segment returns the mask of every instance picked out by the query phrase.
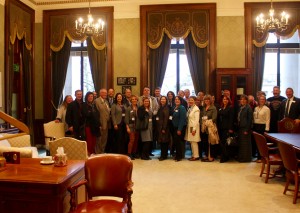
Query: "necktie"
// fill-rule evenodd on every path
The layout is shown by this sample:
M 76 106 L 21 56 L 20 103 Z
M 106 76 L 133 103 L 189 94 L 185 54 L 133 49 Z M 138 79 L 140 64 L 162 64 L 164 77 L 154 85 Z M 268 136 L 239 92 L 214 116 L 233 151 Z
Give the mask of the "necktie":
M 289 115 L 289 111 L 290 103 L 290 99 L 288 99 L 285 110 L 285 115 L 283 116 L 288 117 Z

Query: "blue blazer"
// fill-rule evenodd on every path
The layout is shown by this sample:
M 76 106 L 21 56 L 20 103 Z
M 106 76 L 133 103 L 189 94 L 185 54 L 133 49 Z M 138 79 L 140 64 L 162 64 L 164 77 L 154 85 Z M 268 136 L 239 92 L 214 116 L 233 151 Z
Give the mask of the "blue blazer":
M 187 125 L 186 116 L 186 112 L 187 112 L 185 107 L 182 105 L 181 104 L 178 108 L 174 108 L 173 113 L 172 122 L 174 127 L 178 129 L 176 130 L 182 131 L 185 126 Z

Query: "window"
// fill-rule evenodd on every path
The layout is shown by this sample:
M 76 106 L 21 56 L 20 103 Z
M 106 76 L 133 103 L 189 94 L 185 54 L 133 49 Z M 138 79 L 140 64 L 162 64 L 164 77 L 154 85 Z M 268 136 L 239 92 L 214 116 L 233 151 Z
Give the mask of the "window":
M 67 96 L 65 95 L 70 95 L 74 96 L 75 92 L 75 91 L 79 89 L 83 91 L 83 97 L 89 91 L 94 91 L 94 84 L 92 78 L 89 61 L 87 50 L 87 45 L 86 41 L 83 43 L 72 43 L 70 56 L 69 61 L 65 84 L 63 92 L 63 97 Z
M 176 41 L 176 39 L 172 39 L 170 52 L 167 66 L 161 91 L 161 94 L 166 95 L 168 91 L 173 91 L 176 95 L 178 90 L 190 89 L 191 95 L 195 95 L 194 87 L 193 84 L 186 55 L 184 47 L 184 41 L 182 40 Z
M 267 41 L 266 48 L 265 58 L 264 73 L 262 90 L 266 92 L 268 98 L 274 95 L 272 94 L 273 86 L 277 85 L 281 87 L 282 95 L 284 96 L 286 88 L 290 87 L 294 89 L 294 95 L 299 97 L 300 93 L 300 88 L 299 84 L 300 76 L 300 41 L 298 31 L 296 31 L 292 37 L 286 40 L 278 39 L 275 34 L 269 32 L 269 37 Z

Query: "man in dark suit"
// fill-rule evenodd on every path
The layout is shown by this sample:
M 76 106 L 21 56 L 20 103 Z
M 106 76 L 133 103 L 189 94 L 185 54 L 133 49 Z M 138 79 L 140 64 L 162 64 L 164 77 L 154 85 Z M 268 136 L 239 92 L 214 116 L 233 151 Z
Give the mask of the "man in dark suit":
M 83 117 L 82 108 L 83 100 L 82 102 L 82 97 L 83 95 L 81 90 L 76 90 L 75 93 L 75 100 L 68 105 L 66 113 L 66 122 L 68 125 L 69 130 L 74 136 L 76 138 L 80 140 L 85 140 L 84 135 L 84 131 L 85 131 L 83 127 L 84 126 L 85 118 Z
M 287 99 L 281 102 L 280 108 L 279 119 L 280 120 L 286 117 L 290 118 L 297 121 L 297 122 L 300 121 L 300 99 L 295 97 L 294 94 L 294 92 L 292 88 L 288 88 L 287 87 L 286 92 Z

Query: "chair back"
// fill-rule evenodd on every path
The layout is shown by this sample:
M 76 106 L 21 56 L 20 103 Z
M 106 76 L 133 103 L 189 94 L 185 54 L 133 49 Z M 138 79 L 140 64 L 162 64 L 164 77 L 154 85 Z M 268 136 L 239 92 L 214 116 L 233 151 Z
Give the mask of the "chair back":
M 293 119 L 289 118 L 283 118 L 282 120 L 278 121 L 277 126 L 278 124 L 278 132 L 281 133 L 300 133 L 300 128 L 298 124 L 296 124 L 296 123 Z
M 85 141 L 81 141 L 74 138 L 68 137 L 64 137 L 53 141 L 49 141 L 50 155 L 53 156 L 57 153 L 57 148 L 59 147 L 63 147 L 68 159 L 71 160 L 86 160 L 88 157 L 87 149 L 87 145 Z
M 294 149 L 292 145 L 283 142 L 279 142 L 278 145 L 278 146 L 282 160 L 283 160 L 284 167 L 291 172 L 295 174 L 295 173 L 298 174 L 298 162 L 295 149 Z
M 254 131 L 252 133 L 254 137 L 256 143 L 260 154 L 262 157 L 267 158 L 269 157 L 269 152 L 266 139 L 264 136 Z
M 64 137 L 65 137 L 65 130 L 64 123 L 56 123 L 55 121 L 51 121 L 47 123 L 44 123 L 44 129 L 45 141 L 46 149 L 49 150 L 49 141 L 57 139 Z
M 86 187 L 89 199 L 96 196 L 108 196 L 119 197 L 127 200 L 128 193 L 128 189 L 132 184 L 131 177 L 132 179 L 132 172 L 133 166 L 132 162 L 128 156 L 116 154 L 100 154 L 89 158 L 85 164 L 85 177 L 87 181 Z

